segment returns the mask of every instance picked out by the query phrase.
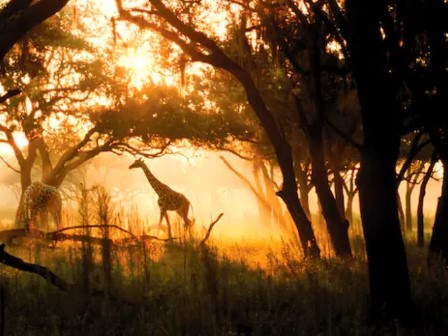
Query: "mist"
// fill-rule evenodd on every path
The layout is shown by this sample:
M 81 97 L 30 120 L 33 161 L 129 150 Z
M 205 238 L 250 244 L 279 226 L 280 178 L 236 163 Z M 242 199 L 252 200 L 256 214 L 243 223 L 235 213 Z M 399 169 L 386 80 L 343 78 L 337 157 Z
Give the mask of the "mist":
M 200 231 L 207 226 L 221 213 L 225 214 L 213 231 L 214 238 L 254 240 L 270 238 L 277 239 L 289 233 L 262 217 L 257 199 L 246 183 L 228 169 L 220 158 L 222 156 L 240 173 L 253 184 L 254 179 L 251 161 L 245 160 L 227 152 L 186 149 L 180 149 L 177 154 L 170 154 L 151 159 L 144 159 L 147 166 L 160 181 L 186 196 L 191 203 L 190 216 L 195 219 L 195 230 Z M 117 155 L 110 153 L 105 153 L 95 158 L 72 174 L 71 178 L 60 186 L 64 196 L 68 194 L 64 191 L 70 184 L 83 183 L 87 189 L 97 186 L 104 186 L 110 196 L 115 210 L 138 215 L 145 231 L 149 230 L 159 222 L 159 208 L 157 204 L 158 197 L 150 185 L 141 169 L 127 169 L 136 159 L 130 155 Z M 6 167 L 0 171 L 0 191 L 3 196 L 0 202 L 1 215 L 0 222 L 7 227 L 12 226 L 19 199 L 18 175 Z M 425 200 L 425 230 L 430 231 L 440 192 L 441 182 L 432 178 L 428 185 Z M 320 213 L 314 188 L 310 194 L 310 208 L 312 212 L 314 226 L 319 230 L 326 224 Z M 76 213 L 77 202 L 65 196 L 63 202 L 63 213 Z M 355 216 L 353 225 L 360 226 L 358 198 L 356 196 L 353 206 Z M 412 193 L 412 210 L 417 209 L 418 187 Z M 399 190 L 402 203 L 404 203 L 406 185 L 402 183 Z M 181 219 L 173 212 L 168 212 L 172 222 Z M 286 226 L 292 228 L 289 215 L 285 214 Z M 442 175 L 440 169 L 436 176 Z

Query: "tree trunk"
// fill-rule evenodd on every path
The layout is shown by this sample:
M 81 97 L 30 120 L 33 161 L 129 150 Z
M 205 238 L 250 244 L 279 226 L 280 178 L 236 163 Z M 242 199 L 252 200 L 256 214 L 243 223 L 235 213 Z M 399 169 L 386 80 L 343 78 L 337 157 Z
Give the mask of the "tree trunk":
M 411 232 L 412 230 L 413 223 L 412 222 L 412 218 L 411 199 L 412 193 L 414 188 L 411 185 L 411 181 L 407 181 L 406 185 L 405 202 L 405 232 Z
M 377 151 L 372 153 L 362 153 L 362 166 L 360 170 L 358 180 L 361 215 L 368 259 L 372 312 L 376 318 L 380 318 L 382 313 L 386 313 L 387 318 L 407 317 L 411 301 L 409 276 L 403 240 L 401 234 L 400 225 L 397 212 L 397 195 L 394 166 L 383 159 L 384 151 Z M 388 170 L 384 169 L 388 163 Z
M 308 183 L 308 180 L 307 173 L 306 169 L 301 169 L 303 168 L 299 167 L 296 170 L 296 174 L 298 182 L 298 186 L 299 190 L 300 200 L 302 207 L 308 218 L 309 219 L 311 220 L 311 214 L 309 202 L 309 193 L 311 189 Z M 300 163 L 297 164 L 300 165 Z
M 353 224 L 353 204 L 354 198 L 356 195 L 358 191 L 357 187 L 355 185 L 355 181 L 356 177 L 355 173 L 356 169 L 352 168 L 350 173 L 348 186 L 345 184 L 345 189 L 347 196 L 347 202 L 345 210 L 345 217 L 348 221 L 348 222 Z M 344 183 L 346 182 L 343 180 Z
M 274 118 L 266 106 L 264 101 L 261 96 L 248 72 L 229 59 L 225 59 L 225 66 L 220 66 L 234 75 L 244 87 L 248 101 L 262 124 L 273 146 L 283 178 L 283 187 L 277 194 L 284 202 L 287 207 L 296 226 L 305 256 L 320 258 L 320 250 L 317 244 L 310 220 L 307 217 L 300 203 L 297 191 L 297 187 L 293 163 L 291 146 L 283 136 L 278 128 Z
M 271 208 L 272 217 L 276 225 L 287 231 L 288 225 L 284 222 L 285 218 L 283 214 L 280 200 L 277 196 L 275 190 L 275 186 L 274 175 L 272 171 L 270 175 L 264 163 L 265 162 L 261 162 L 260 168 L 264 183 L 264 187 L 266 192 L 266 201 L 270 204 Z
M 336 203 L 338 208 L 339 213 L 341 217 L 344 217 L 345 213 L 345 206 L 344 193 L 343 184 L 344 182 L 339 170 L 339 169 L 333 167 L 334 180 L 335 194 Z M 347 222 L 351 223 L 350 221 Z
M 311 126 L 308 134 L 311 160 L 312 166 L 312 179 L 320 203 L 322 207 L 322 213 L 325 219 L 331 242 L 336 255 L 342 257 L 351 256 L 352 254 L 348 234 L 349 223 L 340 214 L 336 200 L 332 192 L 329 184 L 327 172 L 323 155 L 323 147 L 321 129 L 317 127 L 313 130 Z
M 308 219 L 311 220 L 311 214 L 309 200 L 309 195 L 310 189 L 307 187 L 300 187 L 300 184 L 299 186 L 299 192 L 301 205 Z
M 442 192 L 439 198 L 436 213 L 433 229 L 432 236 L 430 241 L 429 250 L 428 262 L 432 263 L 436 261 L 441 260 L 448 266 L 448 163 L 443 161 L 443 177 Z
M 437 156 L 435 151 L 432 155 L 430 164 L 421 183 L 418 200 L 417 215 L 417 245 L 420 247 L 424 247 L 424 211 L 423 213 L 424 207 L 424 200 L 426 192 L 426 188 L 432 174 L 435 164 L 437 161 Z
M 401 198 L 400 194 L 397 191 L 397 200 L 398 212 L 400 227 L 401 227 L 403 232 L 405 232 L 405 219 L 406 219 L 404 210 L 403 209 Z
M 317 195 L 322 208 L 322 213 L 325 219 L 332 246 L 336 255 L 341 257 L 352 256 L 348 234 L 348 228 L 349 224 L 341 214 L 330 186 L 327 171 L 325 164 L 323 136 L 323 128 L 326 115 L 321 79 L 322 75 L 321 70 L 321 51 L 320 35 L 316 34 L 316 30 L 310 28 L 310 26 L 304 26 L 304 40 L 306 45 L 308 57 L 308 64 L 310 72 L 309 79 L 305 81 L 302 94 L 308 102 L 306 105 L 307 114 L 305 111 L 303 100 L 296 95 L 296 109 L 299 121 L 307 139 L 312 168 L 311 173 L 313 185 L 315 186 Z
M 397 209 L 398 194 L 395 168 L 400 146 L 400 119 L 399 106 L 395 99 L 396 94 L 392 86 L 387 64 L 387 57 L 381 30 L 380 18 L 382 13 L 388 10 L 383 2 L 352 0 L 348 0 L 344 3 L 351 28 L 348 44 L 351 54 L 351 61 L 359 98 L 363 128 L 363 147 L 361 153 L 361 166 L 358 176 L 360 207 L 368 260 L 372 315 L 376 319 L 385 318 L 389 320 L 410 318 L 412 306 L 409 273 Z
M 347 202 L 345 212 L 345 216 L 348 222 L 353 224 L 353 206 L 354 196 L 357 194 L 353 192 L 347 194 Z
M 311 224 L 299 202 L 297 190 L 287 190 L 283 189 L 277 193 L 282 199 L 286 205 L 291 216 L 297 228 L 299 233 L 299 237 L 306 257 L 320 258 L 320 250 L 315 239 Z
M 419 167 L 415 170 L 413 172 L 409 169 L 408 179 L 406 185 L 405 203 L 406 219 L 405 232 L 411 232 L 413 227 L 412 214 L 412 194 L 418 181 L 418 179 L 424 167 L 424 161 L 421 161 Z
M 272 229 L 272 220 L 271 216 L 272 208 L 267 200 L 266 194 L 261 185 L 260 180 L 260 170 L 259 165 L 264 164 L 261 162 L 253 162 L 253 175 L 255 183 L 255 188 L 257 199 L 259 216 L 262 221 L 263 225 L 266 225 L 270 229 Z

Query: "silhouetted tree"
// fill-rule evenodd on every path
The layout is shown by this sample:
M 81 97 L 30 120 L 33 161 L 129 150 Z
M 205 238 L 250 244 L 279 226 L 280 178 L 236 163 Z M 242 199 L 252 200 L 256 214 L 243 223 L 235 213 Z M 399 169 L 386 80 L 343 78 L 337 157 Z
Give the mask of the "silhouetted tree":
M 398 158 L 402 126 L 400 116 L 400 102 L 395 99 L 398 88 L 395 81 L 395 74 L 389 70 L 395 68 L 398 47 L 394 27 L 389 25 L 393 20 L 386 4 L 378 2 L 367 2 L 348 0 L 346 6 L 348 22 L 340 20 L 339 25 L 343 31 L 349 25 L 351 31 L 346 33 L 353 73 L 356 82 L 361 109 L 363 132 L 363 144 L 361 152 L 361 165 L 358 175 L 360 206 L 368 259 L 371 298 L 373 313 L 378 318 L 383 312 L 390 318 L 408 318 L 412 307 L 411 300 L 409 274 L 397 208 L 397 188 L 395 167 Z M 334 16 L 342 14 L 334 1 Z
M 250 73 L 234 59 L 230 58 L 215 41 L 193 26 L 182 21 L 174 9 L 168 7 L 161 0 L 148 1 L 149 10 L 137 11 L 128 10 L 124 8 L 121 1 L 116 1 L 119 13 L 122 18 L 134 23 L 145 29 L 151 29 L 159 33 L 167 39 L 175 43 L 194 61 L 201 61 L 226 71 L 233 75 L 244 88 L 248 101 L 258 118 L 275 152 L 283 178 L 282 189 L 277 193 L 285 203 L 293 219 L 298 231 L 305 255 L 319 257 L 320 253 L 311 224 L 299 201 L 295 176 L 291 147 L 278 124 L 274 116 L 267 106 Z

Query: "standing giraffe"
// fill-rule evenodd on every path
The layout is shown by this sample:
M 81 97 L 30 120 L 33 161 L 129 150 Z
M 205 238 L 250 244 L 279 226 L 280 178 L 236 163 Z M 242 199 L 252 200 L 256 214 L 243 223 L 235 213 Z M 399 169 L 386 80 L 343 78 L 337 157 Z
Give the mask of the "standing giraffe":
M 23 202 L 22 219 L 25 223 L 26 228 L 34 228 L 38 224 L 48 224 L 48 213 L 50 213 L 57 228 L 59 229 L 61 225 L 61 218 L 62 200 L 59 191 L 56 187 L 44 184 L 40 182 L 34 182 L 25 189 L 23 196 Z
M 183 219 L 185 228 L 191 236 L 191 231 L 192 221 L 188 217 L 188 215 L 190 204 L 189 200 L 183 195 L 173 190 L 168 186 L 157 179 L 150 171 L 142 159 L 137 159 L 134 163 L 129 166 L 129 169 L 138 168 L 142 169 L 150 184 L 159 197 L 158 202 L 160 212 L 159 227 L 162 222 L 163 218 L 165 218 L 168 226 L 168 235 L 170 239 L 172 236 L 171 227 L 167 211 L 176 211 L 179 216 Z

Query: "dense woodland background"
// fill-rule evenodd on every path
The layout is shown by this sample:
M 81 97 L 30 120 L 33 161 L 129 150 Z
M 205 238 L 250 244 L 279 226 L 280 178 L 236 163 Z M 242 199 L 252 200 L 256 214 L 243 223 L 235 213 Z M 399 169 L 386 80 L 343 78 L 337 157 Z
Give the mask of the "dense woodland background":
M 1 330 L 2 334 L 207 335 L 443 335 L 446 331 L 448 240 L 448 120 L 446 110 L 448 95 L 448 7 L 444 0 L 371 1 L 337 0 L 103 1 L 0 1 L 0 131 L 2 176 L 17 191 L 18 201 L 14 225 L 0 232 L 1 247 Z M 167 155 L 189 155 L 195 150 L 212 152 L 255 195 L 261 216 L 278 240 L 238 245 L 209 238 L 221 217 L 196 219 L 194 237 L 177 236 L 173 240 L 147 235 L 147 225 L 137 214 L 116 212 L 110 191 L 83 179 L 82 170 L 99 158 L 113 154 L 130 162 L 135 158 L 153 159 Z M 21 220 L 24 209 L 24 193 L 34 180 L 57 188 L 63 193 L 67 221 L 58 231 L 30 230 Z M 433 204 L 424 203 L 427 186 L 436 180 L 441 192 L 434 216 L 427 216 Z M 249 177 L 228 159 L 233 155 L 246 162 L 253 172 Z M 311 212 L 314 192 L 323 221 Z M 131 190 L 117 191 L 132 200 Z M 416 208 L 411 202 L 415 194 L 419 194 Z

